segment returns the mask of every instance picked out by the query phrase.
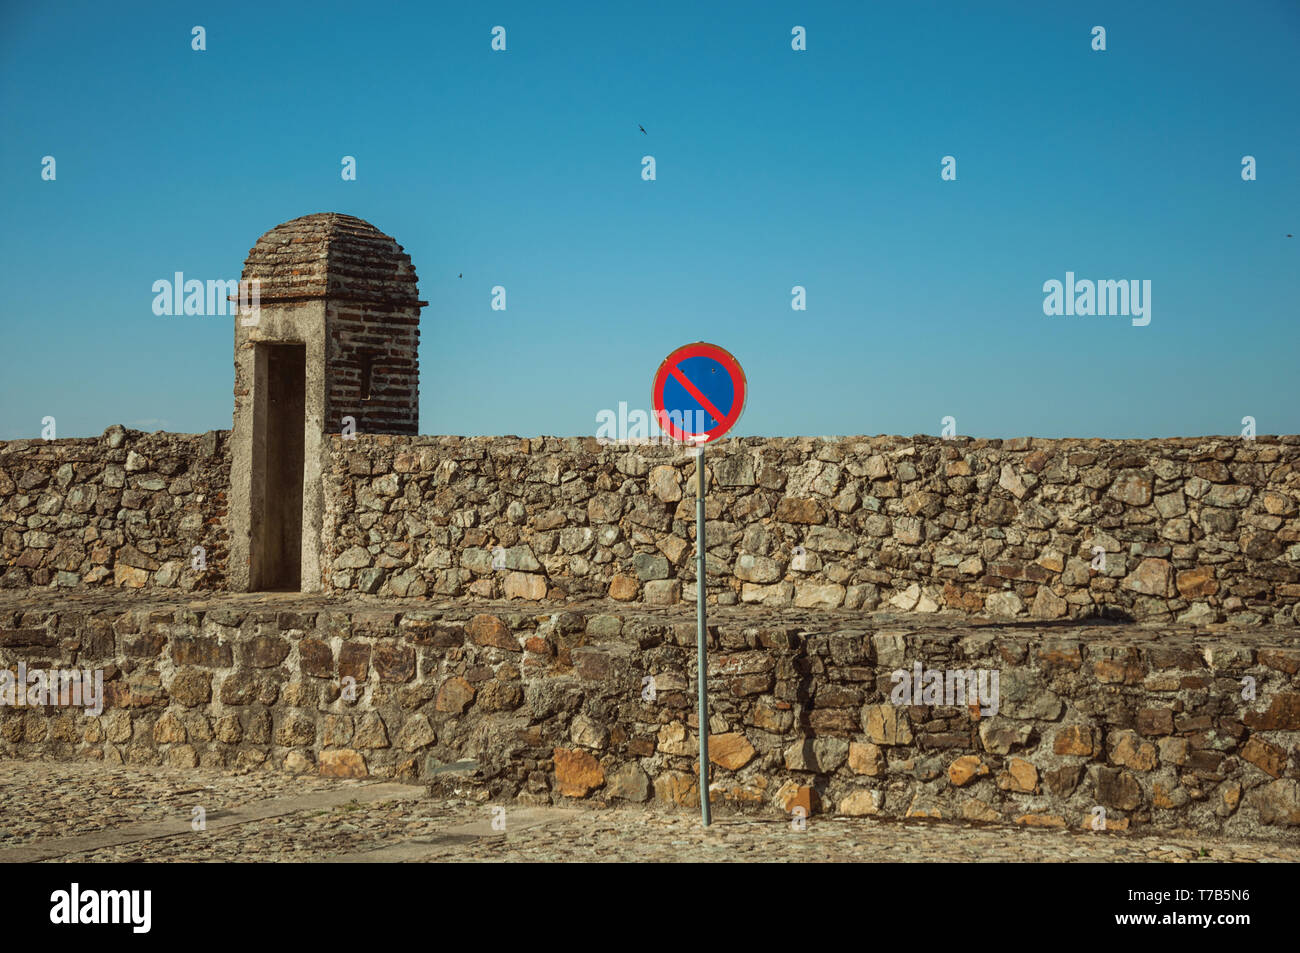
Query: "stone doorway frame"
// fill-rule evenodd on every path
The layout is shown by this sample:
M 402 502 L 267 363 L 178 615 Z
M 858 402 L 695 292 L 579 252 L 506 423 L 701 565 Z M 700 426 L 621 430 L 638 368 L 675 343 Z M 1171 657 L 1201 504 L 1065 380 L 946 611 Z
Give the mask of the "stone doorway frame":
M 324 499 L 323 484 L 327 436 L 322 431 L 326 417 L 324 299 L 309 301 L 262 303 L 258 323 L 248 327 L 237 322 L 235 355 L 237 394 L 232 437 L 231 497 L 229 502 L 230 536 L 230 584 L 232 591 L 265 591 L 269 584 L 262 570 L 264 552 L 257 552 L 263 541 L 258 535 L 267 518 L 266 496 L 267 421 L 273 389 L 266 373 L 270 347 L 299 346 L 304 352 L 303 398 L 301 543 L 299 591 L 318 592 L 324 589 L 321 566 Z

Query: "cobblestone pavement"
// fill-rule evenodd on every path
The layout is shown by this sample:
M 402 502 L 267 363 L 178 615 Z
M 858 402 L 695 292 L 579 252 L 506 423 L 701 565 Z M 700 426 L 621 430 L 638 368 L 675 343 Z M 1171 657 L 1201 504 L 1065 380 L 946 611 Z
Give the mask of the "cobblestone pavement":
M 652 861 L 753 862 L 877 861 L 1300 862 L 1300 845 L 1224 839 L 1192 834 L 1065 831 L 927 821 L 902 821 L 813 816 L 801 832 L 780 818 L 718 816 L 706 832 L 695 813 L 640 809 L 543 808 L 430 799 L 422 787 L 374 781 L 345 781 L 261 772 L 237 774 L 205 769 L 186 770 L 73 763 L 0 761 L 0 862 L 348 861 Z M 194 807 L 205 811 L 206 830 L 193 830 Z

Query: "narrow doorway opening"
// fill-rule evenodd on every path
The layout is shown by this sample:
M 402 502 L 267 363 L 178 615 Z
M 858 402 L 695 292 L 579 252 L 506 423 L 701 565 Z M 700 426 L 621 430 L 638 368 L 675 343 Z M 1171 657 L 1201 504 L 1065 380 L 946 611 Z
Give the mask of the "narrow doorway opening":
M 365 402 L 372 398 L 372 378 L 374 359 L 374 353 L 367 350 L 361 352 L 359 356 L 360 376 L 360 399 Z
M 254 478 L 260 484 L 263 519 L 254 529 L 251 574 L 254 589 L 301 591 L 301 583 L 305 408 L 305 345 L 258 344 L 258 363 L 265 367 L 265 406 L 256 416 L 262 433 L 254 438 L 262 464 Z

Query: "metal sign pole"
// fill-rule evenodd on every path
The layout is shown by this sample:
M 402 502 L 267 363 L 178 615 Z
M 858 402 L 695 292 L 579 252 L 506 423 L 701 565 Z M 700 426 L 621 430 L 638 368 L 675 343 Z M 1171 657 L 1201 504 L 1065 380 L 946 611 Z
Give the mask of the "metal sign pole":
M 708 750 L 709 719 L 707 698 L 706 539 L 706 490 L 705 445 L 731 430 L 743 411 L 747 393 L 746 379 L 737 359 L 723 348 L 703 341 L 674 349 L 657 369 L 651 388 L 652 407 L 660 422 L 661 429 L 675 440 L 696 445 L 697 475 L 696 566 L 697 594 L 697 666 L 699 754 L 699 779 L 702 821 L 706 829 L 710 824 L 710 766 Z M 703 431 L 701 416 L 713 426 Z M 694 417 L 695 427 L 688 423 Z
M 709 730 L 706 682 L 707 667 L 706 662 L 706 584 L 705 561 L 705 446 L 701 443 L 698 447 L 697 468 L 697 518 L 696 522 L 697 576 L 697 655 L 698 707 L 700 766 L 699 778 L 701 801 L 702 822 L 705 827 L 710 826 L 708 734 Z

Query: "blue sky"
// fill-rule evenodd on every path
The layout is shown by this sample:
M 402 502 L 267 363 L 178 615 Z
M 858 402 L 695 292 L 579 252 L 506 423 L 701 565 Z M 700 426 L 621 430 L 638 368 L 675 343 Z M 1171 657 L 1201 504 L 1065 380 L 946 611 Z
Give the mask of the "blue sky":
M 256 237 L 281 221 L 324 210 L 361 216 L 396 238 L 413 258 L 422 288 L 421 432 L 435 434 L 594 434 L 601 409 L 648 406 L 652 374 L 675 346 L 702 339 L 728 347 L 745 366 L 750 394 L 736 434 L 937 433 L 950 414 L 960 434 L 1141 437 L 1237 433 L 1250 414 L 1262 433 L 1300 433 L 1300 310 L 1296 306 L 1300 211 L 1300 2 L 1237 3 L 571 4 L 2 4 L 0 11 L 0 273 L 3 277 L 0 438 L 38 437 L 43 416 L 56 416 L 59 436 L 96 435 L 112 424 L 190 432 L 231 426 L 232 318 L 154 316 L 152 282 L 165 277 L 236 278 Z M 1043 282 L 1078 278 L 1151 280 L 1151 324 L 1135 328 L 1127 317 L 1045 317 Z M 1241 180 L 1241 156 L 1256 156 L 1258 180 Z M 507 288 L 507 311 L 490 310 L 492 286 Z M 942 156 L 957 158 L 957 180 L 940 181 Z M 357 157 L 357 181 L 341 180 L 342 156 Z M 791 50 L 792 26 L 807 28 L 807 51 Z M 791 310 L 792 286 L 807 288 L 807 311 Z M 206 27 L 207 51 L 191 50 L 192 26 Z M 506 27 L 507 51 L 492 52 L 490 30 Z M 641 180 L 641 157 L 655 156 L 657 180 Z M 1106 52 L 1091 50 L 1093 25 L 1106 27 Z M 41 180 L 44 155 L 56 157 L 57 180 Z

